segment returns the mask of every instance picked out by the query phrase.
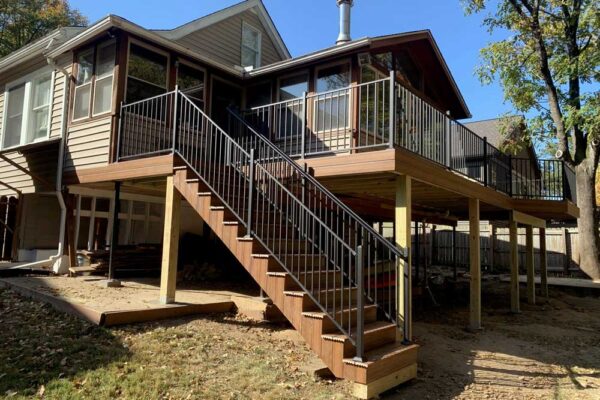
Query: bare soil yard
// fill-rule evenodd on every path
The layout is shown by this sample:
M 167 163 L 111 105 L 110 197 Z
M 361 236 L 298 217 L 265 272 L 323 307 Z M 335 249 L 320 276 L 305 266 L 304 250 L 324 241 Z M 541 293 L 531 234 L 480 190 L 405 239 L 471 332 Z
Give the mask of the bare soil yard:
M 1 398 L 94 399 L 348 399 L 350 387 L 346 382 L 316 379 L 305 365 L 319 364 L 297 333 L 288 326 L 254 322 L 232 314 L 140 324 L 114 329 L 99 328 L 70 316 L 56 312 L 48 306 L 22 297 L 8 290 L 0 290 L 0 394 Z M 381 397 L 388 399 L 600 399 L 600 298 L 580 297 L 552 290 L 549 303 L 533 306 L 524 306 L 520 315 L 508 314 L 508 285 L 496 282 L 487 282 L 484 294 L 484 331 L 472 334 L 464 330 L 469 315 L 463 302 L 457 300 L 454 306 L 420 309 L 416 316 L 415 331 L 416 339 L 422 346 L 418 379 Z

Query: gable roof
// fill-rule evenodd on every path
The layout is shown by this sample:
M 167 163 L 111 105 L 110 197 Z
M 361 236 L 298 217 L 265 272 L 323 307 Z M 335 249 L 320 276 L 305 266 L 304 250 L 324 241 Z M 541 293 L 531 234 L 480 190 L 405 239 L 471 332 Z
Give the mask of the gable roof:
M 260 21 L 264 25 L 276 48 L 282 60 L 291 58 L 290 53 L 266 8 L 261 0 L 246 0 L 244 1 L 200 18 L 196 19 L 178 27 L 170 30 L 151 30 L 167 39 L 176 41 L 189 34 L 208 27 L 240 13 L 254 9 L 256 12 Z
M 257 68 L 247 73 L 248 76 L 253 77 L 259 76 L 312 62 L 327 57 L 357 50 L 363 48 L 367 50 L 379 48 L 391 43 L 396 44 L 404 43 L 421 40 L 426 41 L 435 55 L 435 59 L 439 65 L 458 102 L 463 115 L 456 115 L 460 118 L 467 118 L 471 116 L 470 112 L 467 105 L 433 36 L 430 30 L 419 30 L 388 35 L 372 37 L 366 37 L 354 40 L 338 45 L 333 46 L 314 52 Z

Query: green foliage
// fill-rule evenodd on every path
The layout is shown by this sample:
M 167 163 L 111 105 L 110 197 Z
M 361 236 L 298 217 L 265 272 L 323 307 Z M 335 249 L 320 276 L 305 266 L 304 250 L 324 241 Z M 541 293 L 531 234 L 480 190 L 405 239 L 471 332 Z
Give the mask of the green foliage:
M 466 14 L 487 13 L 483 23 L 490 31 L 508 31 L 506 39 L 491 43 L 481 50 L 482 64 L 478 67 L 477 73 L 482 83 L 487 84 L 498 79 L 503 87 L 505 100 L 513 104 L 517 111 L 528 115 L 528 127 L 535 139 L 552 144 L 561 143 L 572 153 L 575 164 L 584 160 L 587 149 L 574 149 L 577 143 L 585 147 L 589 139 L 600 138 L 600 119 L 598 85 L 600 78 L 600 46 L 598 34 L 600 27 L 600 3 L 595 0 L 462 0 Z M 582 140 L 570 141 L 570 136 L 578 136 Z
M 0 0 L 0 58 L 42 37 L 57 28 L 68 26 L 83 26 L 87 24 L 87 20 L 78 10 L 71 8 L 66 0 Z

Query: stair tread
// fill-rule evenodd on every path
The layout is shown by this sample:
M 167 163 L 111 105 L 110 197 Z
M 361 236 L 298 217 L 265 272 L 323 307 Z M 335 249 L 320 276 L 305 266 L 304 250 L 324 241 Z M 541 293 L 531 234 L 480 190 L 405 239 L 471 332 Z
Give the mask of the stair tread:
M 320 311 L 306 311 L 302 313 L 303 315 L 312 317 L 313 318 L 323 318 L 330 315 L 330 313 L 333 313 L 333 310 L 329 310 L 329 312 L 327 313 Z M 344 312 L 353 312 L 359 309 L 356 307 L 351 307 L 349 308 L 345 308 L 341 310 L 336 310 L 335 314 L 338 314 Z M 363 307 L 366 309 L 376 308 L 378 307 L 374 304 L 370 304 Z
M 370 334 L 374 334 L 380 331 L 388 329 L 395 328 L 395 324 L 385 321 L 376 321 L 364 325 L 364 335 Z M 328 333 L 322 335 L 323 338 L 337 341 L 346 340 L 348 339 L 347 335 L 340 333 Z
M 395 342 L 388 344 L 384 345 L 372 350 L 365 353 L 365 357 L 367 361 L 362 362 L 358 362 L 351 358 L 344 358 L 343 361 L 348 364 L 365 367 L 367 368 L 371 365 L 376 363 L 382 360 L 397 356 L 408 350 L 419 346 L 415 344 L 404 344 L 401 342 Z

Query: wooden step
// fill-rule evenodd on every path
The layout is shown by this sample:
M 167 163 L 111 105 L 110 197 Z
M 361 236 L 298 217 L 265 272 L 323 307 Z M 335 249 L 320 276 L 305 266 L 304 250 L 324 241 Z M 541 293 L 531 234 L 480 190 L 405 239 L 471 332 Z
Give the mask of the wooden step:
M 335 319 L 341 326 L 347 326 L 349 317 L 352 323 L 351 326 L 356 327 L 358 308 L 354 307 L 340 310 L 335 311 L 337 312 L 326 313 L 319 311 L 309 311 L 303 312 L 303 315 L 309 318 L 322 320 L 322 333 L 333 333 L 339 330 L 332 320 Z M 365 325 L 377 321 L 377 306 L 372 304 L 364 306 L 364 317 Z
M 363 342 L 365 353 L 376 349 L 386 345 L 396 343 L 397 328 L 395 324 L 385 321 L 378 321 L 367 323 L 365 320 L 364 331 L 364 337 Z M 345 334 L 339 333 L 327 333 L 322 335 L 323 339 L 329 341 L 344 343 L 344 357 L 352 357 L 355 353 L 355 349 L 350 340 Z M 356 332 L 352 332 L 352 337 L 356 338 Z

